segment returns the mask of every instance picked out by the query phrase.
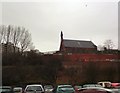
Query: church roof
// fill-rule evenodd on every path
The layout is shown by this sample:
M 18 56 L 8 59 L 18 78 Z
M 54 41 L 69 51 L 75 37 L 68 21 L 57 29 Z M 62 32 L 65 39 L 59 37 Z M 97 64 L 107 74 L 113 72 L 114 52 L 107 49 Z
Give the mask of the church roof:
M 73 48 L 71 47 L 77 48 L 75 47 L 80 48 L 96 48 L 96 45 L 92 44 L 94 43 L 90 41 L 76 40 L 72 40 L 64 39 L 63 42 L 64 47 L 69 47 Z

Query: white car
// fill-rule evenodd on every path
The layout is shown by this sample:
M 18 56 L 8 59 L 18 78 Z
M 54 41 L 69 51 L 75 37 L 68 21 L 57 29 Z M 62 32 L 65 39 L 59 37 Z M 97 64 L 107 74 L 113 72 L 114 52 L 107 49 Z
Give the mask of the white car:
M 27 85 L 24 91 L 26 93 L 44 93 L 44 90 L 42 85 L 38 84 L 34 84 L 30 85 Z
M 44 88 L 45 92 L 52 92 L 53 90 L 53 86 L 51 85 L 45 85 Z
M 111 82 L 107 81 L 101 81 L 103 82 L 99 82 L 97 83 L 104 87 L 109 88 L 111 87 Z
M 99 84 L 85 84 L 84 83 L 83 88 L 90 87 L 103 87 Z
M 14 93 L 22 93 L 23 91 L 22 87 L 14 87 L 13 89 Z

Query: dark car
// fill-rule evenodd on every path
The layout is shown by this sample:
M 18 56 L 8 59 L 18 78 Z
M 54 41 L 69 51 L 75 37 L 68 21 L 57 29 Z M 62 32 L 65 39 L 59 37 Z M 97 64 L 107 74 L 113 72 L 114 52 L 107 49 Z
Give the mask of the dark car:
M 53 93 L 74 93 L 75 91 L 73 87 L 71 86 L 73 85 L 58 85 L 53 91 Z
M 10 86 L 0 86 L 0 93 L 14 93 L 12 87 Z

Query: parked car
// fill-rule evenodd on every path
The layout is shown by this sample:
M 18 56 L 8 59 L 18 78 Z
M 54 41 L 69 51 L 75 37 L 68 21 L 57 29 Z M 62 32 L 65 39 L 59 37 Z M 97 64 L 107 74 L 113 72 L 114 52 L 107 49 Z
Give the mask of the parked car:
M 42 85 L 38 84 L 33 84 L 31 85 L 27 85 L 24 91 L 24 93 L 44 93 L 44 90 Z
M 83 88 L 88 87 L 103 87 L 99 84 L 85 84 L 84 83 Z
M 120 88 L 120 83 L 111 83 L 111 87 L 114 88 Z
M 23 93 L 23 88 L 21 87 L 14 87 L 13 89 L 14 93 Z
M 81 88 L 78 93 L 113 93 L 115 92 L 110 89 L 99 87 L 87 87 L 85 88 Z
M 52 92 L 53 90 L 53 86 L 51 85 L 44 85 L 44 88 L 45 92 Z
M 111 88 L 114 92 L 115 93 L 120 93 L 120 83 L 111 83 L 111 87 L 110 90 Z
M 74 93 L 75 91 L 73 87 L 71 86 L 73 85 L 58 85 L 53 91 L 53 93 Z
M 75 85 L 77 86 L 74 86 L 75 93 L 79 93 L 79 90 L 83 87 L 81 86 Z
M 83 86 L 75 85 L 74 88 L 76 90 L 83 88 L 81 87 Z
M 111 87 L 111 82 L 107 81 L 101 81 L 103 82 L 98 82 L 98 84 L 104 87 L 109 88 Z
M 0 93 L 13 93 L 12 87 L 10 86 L 0 86 Z

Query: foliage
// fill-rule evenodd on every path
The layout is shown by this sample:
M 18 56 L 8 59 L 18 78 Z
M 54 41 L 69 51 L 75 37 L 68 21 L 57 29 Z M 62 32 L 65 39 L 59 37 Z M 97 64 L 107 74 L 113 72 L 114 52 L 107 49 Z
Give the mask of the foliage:
M 9 26 L 5 25 L 0 25 L 0 43 L 3 44 L 8 44 L 6 45 L 10 44 L 14 47 L 14 51 L 15 53 L 15 49 L 18 48 L 20 48 L 18 49 L 22 52 L 29 49 L 33 48 L 32 42 L 31 35 L 28 31 L 29 30 L 27 30 L 23 27 L 17 26 L 7 25 Z
M 108 49 L 113 49 L 114 45 L 113 41 L 109 39 L 104 42 L 104 47 L 106 47 Z
M 10 84 L 17 85 L 15 84 L 29 83 L 27 82 L 32 83 L 39 83 L 37 82 L 43 83 L 56 84 L 56 82 L 57 76 L 59 72 L 61 69 L 62 65 L 60 60 L 59 59 L 55 59 L 51 57 L 48 56 L 46 57 L 33 52 L 34 51 L 28 51 L 30 52 L 26 55 L 22 55 L 18 53 L 9 55 L 4 55 L 3 58 L 3 70 L 2 68 L 3 76 L 3 86 L 5 83 L 5 85 Z

